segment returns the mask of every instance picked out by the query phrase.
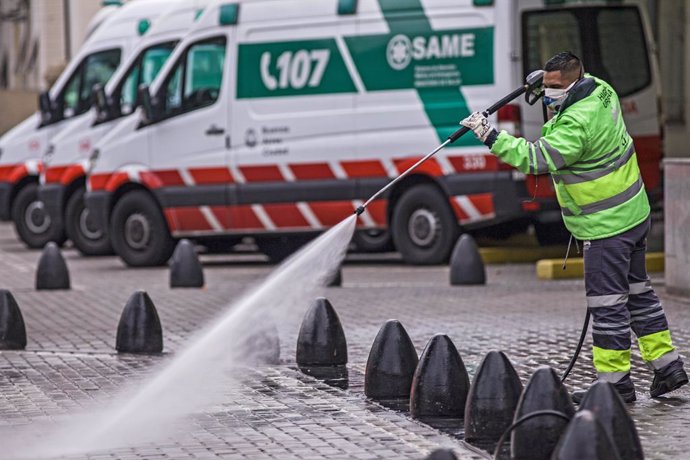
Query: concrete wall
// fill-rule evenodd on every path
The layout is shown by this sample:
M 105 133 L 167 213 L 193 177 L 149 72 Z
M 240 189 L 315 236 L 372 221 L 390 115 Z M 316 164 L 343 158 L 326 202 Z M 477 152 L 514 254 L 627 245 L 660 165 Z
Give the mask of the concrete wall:
M 665 159 L 665 274 L 667 290 L 671 293 L 690 296 L 690 158 Z
M 690 7 L 690 0 L 664 0 L 658 2 L 657 10 L 658 18 L 658 53 L 662 76 L 662 91 L 664 95 L 662 101 L 667 104 L 676 103 L 682 105 L 684 117 L 680 120 L 669 119 L 665 125 L 665 157 L 690 157 Z
M 63 69 L 84 41 L 88 24 L 102 6 L 102 0 L 29 0 L 26 18 L 0 21 L 0 67 L 6 58 L 8 71 L 6 87 L 0 87 L 0 135 L 37 109 L 37 92 L 50 88 Z M 0 0 L 0 13 L 6 14 L 19 8 L 20 0 Z
M 1 135 L 36 111 L 37 107 L 37 102 L 38 92 L 27 90 L 0 90 L 0 98 L 2 110 L 0 110 L 0 135 Z

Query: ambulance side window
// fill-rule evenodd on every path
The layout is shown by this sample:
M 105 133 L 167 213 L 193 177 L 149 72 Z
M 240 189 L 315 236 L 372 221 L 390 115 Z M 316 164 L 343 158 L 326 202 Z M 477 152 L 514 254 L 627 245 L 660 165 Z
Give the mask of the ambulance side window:
M 212 105 L 218 98 L 220 93 L 224 71 L 226 41 L 223 37 L 210 39 L 195 43 L 188 48 L 183 56 L 177 63 L 164 85 L 163 104 L 164 119 L 183 113 Z
M 108 81 L 119 65 L 121 52 L 119 48 L 95 53 L 86 57 L 72 75 L 55 102 L 61 109 L 62 118 L 65 119 L 84 113 L 90 109 L 92 100 L 91 92 L 94 85 L 99 84 L 103 85 Z
M 185 110 L 192 110 L 213 104 L 218 98 L 221 88 L 225 56 L 225 39 L 211 42 L 201 43 L 194 46 L 188 51 L 185 72 L 183 99 L 182 103 Z
M 83 74 L 81 65 L 74 73 L 66 84 L 62 94 L 62 118 L 70 118 L 75 114 L 79 100 L 79 87 L 80 89 Z
M 610 83 L 621 98 L 629 96 L 648 87 L 652 82 L 648 51 L 639 11 L 636 6 L 613 7 L 604 6 L 600 7 L 584 7 L 526 11 L 523 15 L 523 35 L 524 73 L 541 68 L 548 59 L 556 53 L 565 50 L 572 51 L 583 60 L 585 71 Z
M 150 84 L 155 78 L 162 67 L 165 63 L 175 47 L 176 42 L 168 42 L 153 46 L 143 51 L 137 61 L 129 70 L 127 76 L 121 85 L 115 92 L 115 97 L 119 98 L 119 107 L 121 115 L 127 115 L 132 113 L 136 107 L 138 87 L 142 84 Z

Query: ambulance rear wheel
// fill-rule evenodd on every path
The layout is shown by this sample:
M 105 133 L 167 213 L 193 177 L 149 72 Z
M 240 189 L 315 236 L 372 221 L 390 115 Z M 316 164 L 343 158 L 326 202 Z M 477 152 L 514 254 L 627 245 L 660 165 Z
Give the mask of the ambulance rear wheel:
M 85 189 L 80 187 L 72 194 L 68 200 L 65 213 L 65 227 L 67 235 L 79 252 L 85 256 L 93 256 L 108 255 L 113 253 L 112 247 L 107 232 L 95 225 L 84 202 Z
M 358 251 L 369 253 L 378 253 L 392 251 L 395 249 L 394 248 L 390 231 L 381 229 L 366 229 L 355 232 L 352 240 Z
M 54 242 L 60 247 L 66 240 L 64 229 L 59 225 L 55 225 L 51 220 L 49 214 L 45 211 L 43 203 L 39 200 L 37 191 L 39 186 L 35 183 L 31 183 L 24 186 L 18 193 L 13 202 L 12 209 L 12 216 L 17 234 L 21 241 L 28 247 L 32 249 L 41 249 L 49 242 Z
M 110 231 L 111 242 L 115 251 L 128 266 L 137 267 L 163 265 L 168 261 L 174 251 L 174 241 L 171 236 L 164 217 L 154 198 L 147 192 L 139 190 L 126 193 L 116 204 L 112 212 Z
M 449 204 L 448 199 L 437 187 L 428 184 L 414 186 L 402 195 L 395 206 L 392 221 L 392 233 L 395 246 L 407 263 L 418 265 L 428 265 L 445 263 L 448 259 L 459 233 L 459 229 L 456 218 Z

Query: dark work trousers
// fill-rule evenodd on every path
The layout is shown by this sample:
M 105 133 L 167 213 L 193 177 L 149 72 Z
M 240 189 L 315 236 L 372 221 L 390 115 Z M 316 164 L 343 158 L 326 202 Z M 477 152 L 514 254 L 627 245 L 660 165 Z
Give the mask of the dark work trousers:
M 646 244 L 650 226 L 649 218 L 641 224 L 621 234 L 604 239 L 584 241 L 584 262 L 587 303 L 593 322 L 593 360 L 599 379 L 615 383 L 630 372 L 631 340 L 631 329 L 636 335 L 643 360 L 653 369 L 659 369 L 680 357 L 672 344 L 667 320 L 659 299 L 652 286 L 646 270 Z

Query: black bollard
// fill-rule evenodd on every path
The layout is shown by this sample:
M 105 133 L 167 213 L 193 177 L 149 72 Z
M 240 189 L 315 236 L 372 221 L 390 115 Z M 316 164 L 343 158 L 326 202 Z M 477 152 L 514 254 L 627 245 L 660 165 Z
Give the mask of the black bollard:
M 302 321 L 298 337 L 296 355 L 296 361 L 299 366 L 332 366 L 345 365 L 348 359 L 346 338 L 339 318 L 333 307 L 326 298 L 318 298 L 312 305 Z
M 547 366 L 541 366 L 531 377 L 527 383 L 521 396 L 515 414 L 515 420 L 535 411 L 546 410 L 552 410 L 560 412 L 570 418 L 574 415 L 575 411 L 572 401 L 565 387 L 553 369 Z M 567 422 L 561 418 L 549 416 L 535 418 L 525 422 L 514 430 L 512 434 L 511 446 L 512 458 L 516 460 L 532 460 L 549 459 L 561 435 L 565 429 Z
M 327 287 L 341 287 L 342 285 L 342 269 L 339 267 L 335 273 L 331 276 L 327 283 Z
M 414 373 L 418 363 L 418 357 L 414 345 L 402 324 L 396 320 L 389 320 L 383 326 L 378 333 L 371 348 L 366 366 L 364 390 L 367 397 L 377 400 L 382 400 L 404 398 L 409 398 Z
M 484 264 L 474 239 L 469 234 L 462 234 L 458 240 L 454 248 L 450 261 L 450 285 L 481 285 L 486 284 L 486 274 Z
M 25 348 L 27 343 L 26 330 L 22 315 L 18 305 L 15 299 L 9 290 L 0 289 L 0 350 L 21 350 Z
M 160 353 L 163 349 L 162 327 L 155 307 L 151 299 L 145 291 L 136 291 L 129 299 L 122 312 L 117 331 L 116 344 L 117 351 L 121 353 Z
M 645 457 L 634 421 L 629 414 L 623 401 L 613 385 L 607 382 L 598 381 L 590 387 L 580 405 L 580 411 L 585 410 L 591 411 L 612 440 L 622 458 L 628 460 L 641 460 Z
M 53 242 L 49 242 L 44 248 L 39 261 L 36 275 L 35 286 L 36 290 L 66 290 L 70 289 L 70 278 L 68 269 L 66 263 L 58 246 Z
M 443 334 L 437 334 L 427 344 L 422 354 L 414 374 L 410 398 L 410 411 L 413 418 L 434 417 L 447 417 L 462 418 L 469 388 L 469 377 L 463 362 L 456 348 L 448 336 Z
M 490 451 L 506 429 L 511 425 L 522 390 L 522 385 L 517 373 L 507 357 L 503 352 L 491 351 L 485 357 L 476 372 L 469 393 L 465 409 L 464 425 L 466 441 L 490 445 Z
M 620 455 L 608 434 L 592 412 L 588 410 L 580 410 L 569 423 L 556 448 L 551 459 L 556 460 L 619 460 L 628 458 Z
M 442 449 L 437 449 L 431 452 L 426 458 L 426 460 L 457 460 L 457 456 L 455 454 L 452 449 L 448 449 L 440 448 Z
M 178 243 L 173 254 L 170 269 L 170 288 L 200 288 L 204 286 L 204 275 L 202 266 L 199 260 L 193 244 L 188 239 L 181 239 Z

